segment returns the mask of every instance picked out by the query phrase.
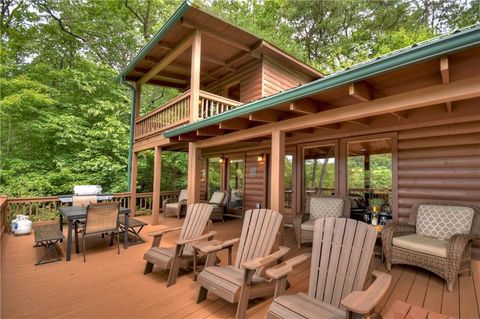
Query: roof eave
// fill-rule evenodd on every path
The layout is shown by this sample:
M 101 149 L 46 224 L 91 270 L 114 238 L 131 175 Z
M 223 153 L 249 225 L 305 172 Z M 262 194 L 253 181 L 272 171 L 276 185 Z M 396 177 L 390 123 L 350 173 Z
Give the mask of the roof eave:
M 293 101 L 325 90 L 357 81 L 382 73 L 427 60 L 467 48 L 475 46 L 480 44 L 480 27 L 477 26 L 468 30 L 444 38 L 418 45 L 406 50 L 390 56 L 376 60 L 370 62 L 306 84 L 253 102 L 232 110 L 213 116 L 209 118 L 166 131 L 163 136 L 170 138 L 183 134 L 211 125 L 264 109 L 268 108 L 272 106 Z
M 192 7 L 190 0 L 185 0 L 167 21 L 162 27 L 148 42 L 135 57 L 120 73 L 117 77 L 117 80 L 121 80 L 125 78 L 133 69 L 153 48 L 170 30 L 184 15 L 187 10 Z

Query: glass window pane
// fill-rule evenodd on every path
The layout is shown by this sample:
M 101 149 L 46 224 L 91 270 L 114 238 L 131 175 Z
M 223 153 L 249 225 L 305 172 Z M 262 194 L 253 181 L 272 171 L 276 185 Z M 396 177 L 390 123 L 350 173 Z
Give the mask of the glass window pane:
M 213 193 L 221 189 L 221 163 L 219 163 L 220 158 L 209 158 L 208 161 L 208 180 L 207 189 L 208 199 L 210 199 Z
M 243 198 L 244 176 L 244 161 L 241 159 L 238 160 L 229 160 L 229 169 L 228 184 L 228 188 L 230 192 L 230 197 L 228 207 L 234 209 L 243 209 Z

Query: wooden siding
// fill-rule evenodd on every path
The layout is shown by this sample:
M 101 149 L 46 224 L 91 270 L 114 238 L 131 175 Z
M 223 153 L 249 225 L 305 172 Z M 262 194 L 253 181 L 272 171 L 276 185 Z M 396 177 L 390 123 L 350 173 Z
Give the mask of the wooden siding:
M 445 200 L 466 202 L 480 206 L 480 122 L 473 122 L 402 131 L 398 135 L 398 175 L 399 215 L 400 219 L 408 218 L 412 204 L 422 200 Z
M 261 162 L 257 162 L 257 158 L 261 153 L 263 156 L 263 152 L 257 151 L 259 152 L 252 152 L 246 153 L 245 158 L 245 176 L 244 199 L 244 209 L 246 210 L 255 208 L 257 203 L 260 203 L 262 208 L 264 208 L 268 206 L 265 200 L 265 189 L 266 183 L 265 168 L 267 164 L 265 160 Z
M 268 96 L 312 81 L 313 79 L 289 68 L 277 61 L 270 57 L 264 56 L 263 71 L 263 76 L 264 80 L 263 87 L 263 96 Z
M 226 96 L 224 91 L 226 86 L 236 83 L 234 82 L 240 83 L 240 102 L 244 103 L 249 101 L 258 99 L 262 97 L 262 92 L 261 73 L 262 68 L 261 60 L 255 60 L 240 67 L 237 71 L 226 76 L 201 89 L 217 95 Z

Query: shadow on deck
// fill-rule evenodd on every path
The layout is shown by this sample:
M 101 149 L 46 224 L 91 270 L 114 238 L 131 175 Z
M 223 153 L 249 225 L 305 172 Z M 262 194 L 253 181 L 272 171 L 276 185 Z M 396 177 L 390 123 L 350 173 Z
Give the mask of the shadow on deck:
M 208 299 L 200 304 L 196 304 L 197 284 L 193 282 L 191 273 L 181 273 L 175 285 L 166 289 L 167 272 L 154 269 L 153 274 L 143 275 L 144 262 L 143 253 L 150 247 L 151 239 L 146 234 L 157 227 L 147 226 L 141 234 L 148 243 L 132 246 L 117 255 L 115 246 L 109 248 L 107 239 L 100 238 L 87 243 L 87 262 L 83 263 L 82 254 L 73 254 L 70 262 L 63 261 L 39 266 L 33 266 L 40 253 L 39 249 L 33 249 L 33 235 L 16 237 L 5 234 L 2 239 L 1 260 L 1 318 L 49 318 L 58 317 L 83 318 L 233 318 L 237 307 L 213 295 L 209 295 Z M 443 281 L 435 275 L 413 267 L 396 266 L 392 271 L 393 281 L 387 294 L 376 309 L 381 312 L 388 308 L 396 300 L 401 300 L 442 313 L 464 319 L 479 318 L 480 308 L 480 261 L 473 261 L 473 276 L 461 276 L 453 293 L 448 292 Z M 309 262 L 297 267 L 288 279 L 292 286 L 286 293 L 306 291 L 308 287 Z M 215 223 L 213 229 L 219 232 L 217 238 L 221 240 L 239 237 L 241 220 L 231 220 L 224 223 Z M 260 299 L 250 302 L 247 318 L 264 318 L 272 299 Z M 311 250 L 308 246 L 298 251 L 292 228 L 286 228 L 284 244 L 292 248 L 288 257 Z M 171 247 L 179 234 L 172 233 L 163 237 L 162 244 Z M 173 218 L 161 219 L 161 224 L 167 226 L 177 226 L 184 221 Z M 381 270 L 385 270 L 377 257 L 371 266 Z M 226 253 L 222 252 L 219 256 L 224 264 L 226 260 Z M 141 217 L 144 221 L 149 221 L 151 217 Z M 65 252 L 65 241 L 60 248 Z

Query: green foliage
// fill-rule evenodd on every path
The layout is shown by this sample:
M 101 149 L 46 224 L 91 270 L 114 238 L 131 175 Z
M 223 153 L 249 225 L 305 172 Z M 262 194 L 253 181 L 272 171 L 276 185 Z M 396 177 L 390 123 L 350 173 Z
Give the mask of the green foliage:
M 131 92 L 114 81 L 118 72 L 156 32 L 181 2 L 180 0 L 102 0 L 1 0 L 0 38 L 0 192 L 13 196 L 51 195 L 71 192 L 73 184 L 90 183 L 102 185 L 107 192 L 127 191 L 126 173 L 129 137 L 130 102 Z M 437 34 L 479 22 L 480 0 L 386 0 L 378 1 L 362 0 L 302 1 L 278 0 L 210 0 L 196 2 L 203 8 L 263 38 L 289 53 L 327 72 L 334 72 L 339 69 L 429 38 Z M 186 188 L 187 153 L 164 152 L 162 159 L 162 190 Z M 143 90 L 142 113 L 152 110 L 178 94 L 177 90 L 146 86 Z M 148 191 L 152 189 L 153 153 L 146 152 L 140 156 L 139 179 L 139 191 Z M 388 175 L 381 164 L 371 172 L 380 185 L 384 185 L 383 177 Z M 329 188 L 334 182 L 334 174 L 326 173 L 325 184 Z M 291 184 L 291 163 L 287 162 L 286 186 Z M 218 177 L 213 170 L 208 172 L 214 186 Z M 354 184 L 364 179 L 361 171 Z M 327 172 L 334 171 L 329 162 Z

